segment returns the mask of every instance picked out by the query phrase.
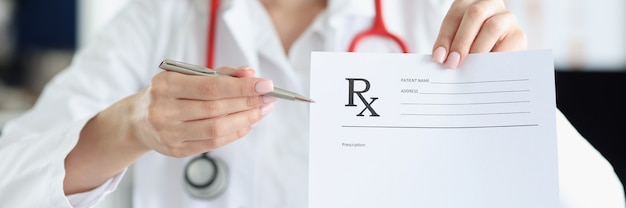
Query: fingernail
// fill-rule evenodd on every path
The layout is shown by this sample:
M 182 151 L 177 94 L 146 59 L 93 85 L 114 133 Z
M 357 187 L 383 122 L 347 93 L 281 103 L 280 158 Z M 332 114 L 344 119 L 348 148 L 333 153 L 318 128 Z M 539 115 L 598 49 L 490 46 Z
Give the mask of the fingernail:
M 257 123 L 251 124 L 249 128 L 251 129 L 255 127 L 259 124 L 259 122 L 255 122 Z
M 267 104 L 263 105 L 260 109 L 261 116 L 264 116 L 271 112 L 273 108 L 273 104 Z
M 442 64 L 445 60 L 446 52 L 447 52 L 445 48 L 443 47 L 438 47 L 434 52 L 432 56 L 432 60 L 438 63 Z
M 455 69 L 457 68 L 460 61 L 460 54 L 457 52 L 454 52 L 450 53 L 444 65 L 447 68 L 451 69 Z
M 264 81 L 260 81 L 255 84 L 255 91 L 258 93 L 263 94 L 271 92 L 274 88 L 273 83 L 271 80 L 262 80 Z
M 278 100 L 278 98 L 270 96 L 262 96 L 262 100 L 264 104 L 267 104 L 272 103 Z

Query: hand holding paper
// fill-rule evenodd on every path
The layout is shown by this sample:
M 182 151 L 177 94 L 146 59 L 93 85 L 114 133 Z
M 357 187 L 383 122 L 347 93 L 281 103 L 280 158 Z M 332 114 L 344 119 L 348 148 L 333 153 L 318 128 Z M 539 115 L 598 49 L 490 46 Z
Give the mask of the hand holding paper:
M 309 199 L 310 207 L 430 207 L 499 207 L 558 207 L 558 191 L 553 64 L 550 51 L 520 52 L 480 54 L 470 55 L 459 70 L 444 69 L 427 55 L 406 54 L 312 53 L 311 95 L 318 103 L 310 107 L 310 140 Z

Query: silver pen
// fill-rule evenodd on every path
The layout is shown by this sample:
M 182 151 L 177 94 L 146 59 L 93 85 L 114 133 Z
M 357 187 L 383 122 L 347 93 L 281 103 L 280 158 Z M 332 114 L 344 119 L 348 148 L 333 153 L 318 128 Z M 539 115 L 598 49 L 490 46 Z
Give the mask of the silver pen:
M 219 73 L 211 69 L 204 67 L 167 59 L 163 61 L 158 67 L 165 70 L 178 72 L 184 74 L 192 75 L 209 76 L 218 76 L 233 77 L 228 75 Z M 267 93 L 266 95 L 284 99 L 295 101 L 300 101 L 304 102 L 313 103 L 313 100 L 304 96 L 287 90 L 276 87 L 274 87 L 274 91 Z

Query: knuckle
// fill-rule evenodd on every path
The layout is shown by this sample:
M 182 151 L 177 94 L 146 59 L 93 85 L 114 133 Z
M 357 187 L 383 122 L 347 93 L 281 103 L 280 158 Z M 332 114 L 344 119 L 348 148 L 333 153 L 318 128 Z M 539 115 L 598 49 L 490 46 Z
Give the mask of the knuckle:
M 238 88 L 238 91 L 239 95 L 244 95 L 249 94 L 248 91 L 249 93 L 249 89 L 246 89 L 248 88 L 240 85 Z
M 513 50 L 523 50 L 527 48 L 527 46 L 528 42 L 526 33 L 525 33 L 520 29 L 519 28 L 515 30 L 510 34 L 509 34 L 507 38 L 512 39 L 513 42 L 516 43 L 515 48 L 514 46 Z
M 149 88 L 148 93 L 151 99 L 157 98 L 161 96 L 163 94 L 162 92 L 163 86 L 162 88 L 159 84 L 155 84 L 153 83 Z
M 183 158 L 188 156 L 190 155 L 181 149 L 179 148 L 173 148 L 175 149 L 170 149 L 169 152 L 172 157 L 179 158 Z
M 467 2 L 467 0 L 454 0 L 452 4 L 449 9 L 448 16 L 454 16 L 460 18 L 461 18 L 465 11 L 465 5 L 467 5 L 471 3 L 472 2 Z
M 149 123 L 154 126 L 160 126 L 166 122 L 167 120 L 164 116 L 160 115 L 161 113 L 157 110 L 152 110 L 152 109 L 147 113 L 146 118 Z M 154 107 L 150 107 L 148 108 L 152 108 Z
M 149 88 L 149 95 L 152 97 L 158 97 L 167 93 L 170 88 L 172 80 L 172 73 L 174 72 L 162 72 L 153 77 Z
M 164 143 L 166 150 L 167 153 L 165 154 L 172 156 L 172 157 L 181 158 L 188 156 L 189 156 L 189 153 L 183 148 L 181 146 L 174 143 Z
M 502 34 L 506 31 L 508 27 L 508 23 L 499 19 L 495 18 L 491 18 L 484 23 L 483 27 L 485 31 L 485 32 L 493 34 Z
M 222 146 L 220 144 L 218 140 L 219 139 L 208 139 L 210 140 L 206 140 L 205 146 L 204 149 L 211 151 L 209 150 L 213 150 L 216 149 Z
M 215 138 L 220 137 L 224 135 L 225 129 L 223 125 L 217 122 L 212 122 L 214 123 L 210 124 L 206 130 L 206 136 L 210 138 Z
M 222 107 L 221 106 L 219 102 L 207 101 L 208 102 L 203 102 L 205 103 L 203 107 L 205 111 L 212 114 L 220 111 Z
M 164 106 L 157 103 L 159 102 L 151 102 L 147 105 L 146 114 L 146 120 L 151 124 L 155 126 L 161 126 L 171 122 L 172 112 L 172 110 L 176 110 L 174 109 L 169 109 L 165 108 L 165 109 L 161 106 Z
M 246 128 L 242 129 L 236 132 L 236 139 L 240 139 L 247 135 L 250 132 L 250 128 Z
M 157 74 L 151 79 L 152 83 L 157 83 L 161 82 L 166 79 L 165 77 L 169 76 L 169 73 L 167 72 L 162 72 Z
M 238 86 L 239 95 L 249 95 L 254 93 L 252 93 L 254 90 L 254 82 L 251 80 L 253 79 L 239 79 L 242 81 Z M 243 82 L 244 81 L 246 82 Z
M 202 143 L 203 145 L 202 147 L 204 151 L 211 151 L 218 148 L 222 147 L 245 136 L 250 130 L 248 129 L 242 129 L 233 134 L 229 135 L 228 136 L 214 139 L 210 139 L 206 140 Z
M 466 15 L 467 13 L 468 17 L 477 18 L 484 18 L 487 14 L 488 11 L 487 10 L 484 5 L 480 4 L 473 4 L 469 6 L 466 12 Z
M 508 11 L 503 14 L 503 15 L 512 22 L 516 23 L 518 22 L 518 18 L 517 15 L 516 15 L 513 13 L 509 11 Z
M 261 96 L 251 96 L 246 98 L 246 106 L 249 108 L 254 108 L 260 106 L 262 102 L 262 100 Z
M 257 111 L 254 111 L 254 113 L 249 113 L 247 118 L 248 120 L 248 124 L 252 125 L 253 124 L 257 122 L 261 119 L 261 113 Z M 260 109 L 259 110 L 260 112 Z
M 216 97 L 220 94 L 219 93 L 221 90 L 219 86 L 219 84 L 217 84 L 214 82 L 209 82 L 211 83 L 203 84 L 198 86 L 198 92 L 202 94 L 201 95 L 205 96 Z
M 149 96 L 152 98 L 157 98 L 164 94 L 165 94 L 165 90 L 167 90 L 167 84 L 161 81 L 153 81 L 149 87 L 148 92 Z

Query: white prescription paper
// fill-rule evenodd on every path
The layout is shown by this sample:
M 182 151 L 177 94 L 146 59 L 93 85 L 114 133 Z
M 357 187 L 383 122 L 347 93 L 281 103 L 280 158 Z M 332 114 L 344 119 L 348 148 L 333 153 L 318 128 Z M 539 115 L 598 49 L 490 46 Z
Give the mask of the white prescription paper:
M 311 208 L 355 207 L 362 208 L 402 207 L 447 208 L 516 208 L 555 208 L 559 206 L 555 111 L 554 67 L 552 53 L 548 50 L 478 54 L 470 55 L 459 69 L 449 70 L 431 61 L 431 55 L 404 54 L 315 52 L 311 56 L 311 97 L 317 102 L 310 105 L 309 204 Z

